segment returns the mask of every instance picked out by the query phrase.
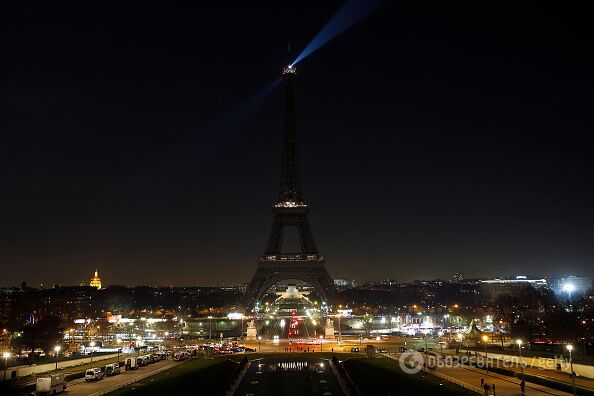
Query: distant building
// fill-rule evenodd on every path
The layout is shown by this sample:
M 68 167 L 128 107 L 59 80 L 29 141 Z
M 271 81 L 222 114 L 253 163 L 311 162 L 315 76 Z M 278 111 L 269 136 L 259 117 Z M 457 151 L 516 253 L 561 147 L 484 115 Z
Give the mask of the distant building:
M 502 279 L 497 278 L 489 280 L 484 280 L 480 281 L 480 293 L 485 296 L 485 300 L 493 300 L 502 295 L 510 295 L 516 297 L 520 296 L 523 290 L 529 287 L 536 289 L 547 286 L 547 281 L 543 278 L 534 278 L 522 275 L 514 278 Z
M 353 279 L 350 280 L 346 279 L 334 279 L 334 283 L 336 287 L 343 288 L 355 287 L 356 285 L 355 280 Z
M 568 296 L 575 295 L 584 295 L 588 293 L 592 288 L 592 278 L 588 277 L 582 277 L 570 275 L 565 275 L 563 276 L 557 275 L 550 278 L 550 286 L 553 291 L 558 295 Z
M 438 279 L 434 279 L 436 280 L 414 280 L 413 283 L 414 285 L 421 286 L 442 286 L 444 282 L 445 281 Z
M 89 286 L 97 288 L 97 289 L 101 289 L 102 283 L 101 285 L 101 281 L 98 275 L 98 271 L 96 270 L 93 277 L 92 277 L 90 281 Z
M 459 283 L 463 282 L 464 278 L 463 273 L 461 272 L 457 272 L 459 273 L 454 273 L 451 278 L 451 282 L 454 283 Z

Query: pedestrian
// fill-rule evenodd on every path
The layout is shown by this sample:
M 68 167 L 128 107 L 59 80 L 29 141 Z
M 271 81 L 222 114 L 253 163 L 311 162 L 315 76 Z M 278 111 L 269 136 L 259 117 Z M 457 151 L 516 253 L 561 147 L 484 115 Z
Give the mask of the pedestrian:
M 481 387 L 484 387 L 485 382 L 484 378 L 481 377 L 480 380 Z
M 489 396 L 489 385 L 485 383 L 483 386 L 484 392 L 484 396 Z
M 523 379 L 520 384 L 521 392 L 522 396 L 523 395 L 525 394 L 525 382 Z
M 333 348 L 331 348 L 331 352 L 333 353 Z
M 492 384 L 492 388 L 493 396 L 496 396 L 495 384 Z

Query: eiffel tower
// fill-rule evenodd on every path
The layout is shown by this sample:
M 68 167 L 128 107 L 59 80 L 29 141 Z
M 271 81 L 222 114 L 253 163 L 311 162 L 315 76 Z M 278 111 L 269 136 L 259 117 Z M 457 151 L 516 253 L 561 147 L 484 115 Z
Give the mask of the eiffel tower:
M 325 260 L 323 255 L 317 249 L 308 221 L 309 206 L 304 202 L 303 197 L 297 149 L 297 134 L 295 108 L 295 87 L 296 71 L 295 67 L 289 66 L 283 69 L 282 75 L 285 87 L 286 101 L 285 127 L 283 143 L 281 173 L 279 194 L 277 203 L 272 208 L 274 217 L 270 236 L 264 254 L 258 259 L 258 266 L 244 297 L 244 306 L 249 309 L 256 308 L 258 303 L 264 295 L 274 284 L 287 279 L 293 279 L 302 281 L 314 287 L 324 301 L 330 305 L 335 295 L 335 289 L 334 284 L 324 264 Z M 295 231 L 298 241 L 297 252 L 290 251 L 283 241 L 291 229 Z

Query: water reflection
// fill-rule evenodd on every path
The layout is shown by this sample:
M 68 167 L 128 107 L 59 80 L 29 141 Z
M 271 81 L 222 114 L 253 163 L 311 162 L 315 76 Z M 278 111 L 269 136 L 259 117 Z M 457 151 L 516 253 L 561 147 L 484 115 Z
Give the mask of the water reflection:
M 242 381 L 236 390 L 234 395 L 268 395 L 300 396 L 309 394 L 328 395 L 342 395 L 343 393 L 333 372 L 330 368 L 328 360 L 317 358 L 306 357 L 302 358 L 265 358 L 253 361 Z
M 299 360 L 295 361 L 288 361 L 274 362 L 265 364 L 261 363 L 258 365 L 261 370 L 269 372 L 282 371 L 319 371 L 324 369 L 324 363 L 317 362 L 313 363 L 307 361 Z

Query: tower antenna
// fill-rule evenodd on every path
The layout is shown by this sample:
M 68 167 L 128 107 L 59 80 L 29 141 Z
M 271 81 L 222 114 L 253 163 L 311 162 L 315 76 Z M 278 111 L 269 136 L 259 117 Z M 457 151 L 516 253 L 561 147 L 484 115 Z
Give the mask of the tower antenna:
M 288 59 L 287 64 L 288 62 L 289 67 L 292 67 L 292 63 L 293 61 L 291 55 L 291 43 L 289 40 L 288 45 Z

